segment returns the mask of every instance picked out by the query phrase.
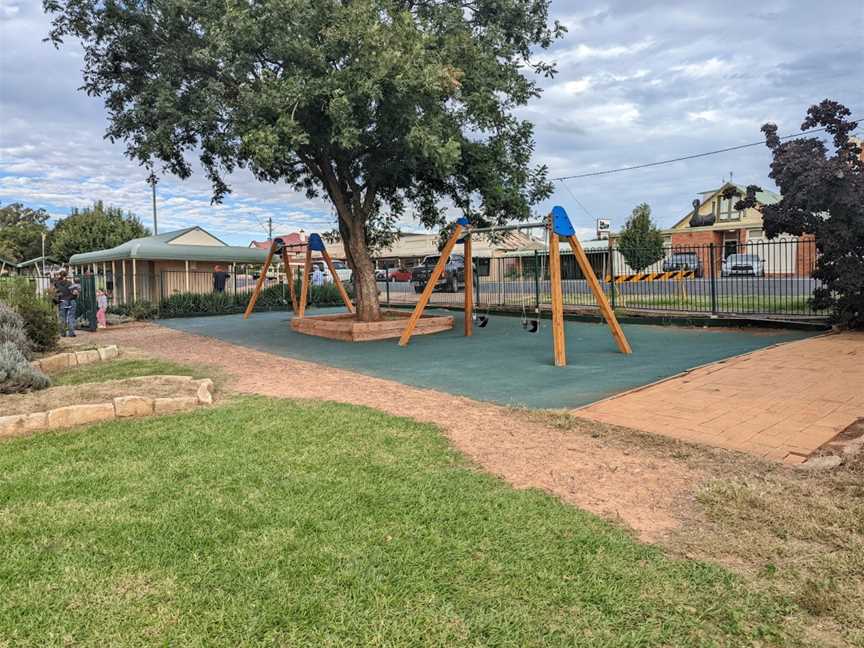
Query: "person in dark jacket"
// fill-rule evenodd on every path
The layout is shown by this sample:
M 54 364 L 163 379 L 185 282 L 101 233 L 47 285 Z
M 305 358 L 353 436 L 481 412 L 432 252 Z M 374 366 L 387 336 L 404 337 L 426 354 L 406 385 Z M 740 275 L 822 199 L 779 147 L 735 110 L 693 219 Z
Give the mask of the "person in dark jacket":
M 75 330 L 77 315 L 77 300 L 80 290 L 78 286 L 69 280 L 66 270 L 61 270 L 57 278 L 54 282 L 55 301 L 58 305 L 59 317 L 61 325 L 61 332 L 64 337 L 76 337 Z
M 220 293 L 224 293 L 227 280 L 231 276 L 230 273 L 224 271 L 223 267 L 219 265 L 214 266 L 213 281 L 214 291 Z

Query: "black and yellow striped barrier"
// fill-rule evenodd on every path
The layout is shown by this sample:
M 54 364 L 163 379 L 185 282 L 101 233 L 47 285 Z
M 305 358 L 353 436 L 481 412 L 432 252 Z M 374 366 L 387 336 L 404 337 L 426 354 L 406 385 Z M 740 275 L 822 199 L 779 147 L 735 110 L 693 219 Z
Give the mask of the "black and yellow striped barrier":
M 614 284 L 645 282 L 661 281 L 690 279 L 696 277 L 696 272 L 692 270 L 681 270 L 683 271 L 655 272 L 640 273 L 625 275 L 619 275 L 614 278 Z M 605 280 L 606 283 L 612 283 L 612 279 L 611 275 L 606 275 Z

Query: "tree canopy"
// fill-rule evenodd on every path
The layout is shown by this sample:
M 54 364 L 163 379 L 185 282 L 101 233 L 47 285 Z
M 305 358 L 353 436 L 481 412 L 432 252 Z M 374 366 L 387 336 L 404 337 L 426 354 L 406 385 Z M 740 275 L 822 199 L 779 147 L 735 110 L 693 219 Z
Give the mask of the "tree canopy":
M 664 257 L 664 244 L 662 234 L 652 221 L 651 216 L 651 208 L 647 203 L 643 203 L 634 208 L 624 227 L 621 231 L 618 243 L 618 248 L 629 266 L 637 273 Z
M 832 139 L 833 150 L 819 137 L 803 137 L 782 142 L 777 134 L 777 126 L 769 123 L 761 127 L 773 156 L 770 175 L 780 189 L 783 199 L 772 205 L 759 205 L 754 197 L 761 188 L 751 185 L 736 208 L 756 207 L 762 210 L 765 234 L 771 239 L 782 233 L 814 236 L 818 253 L 813 276 L 823 284 L 814 291 L 813 306 L 817 309 L 833 309 L 837 322 L 854 327 L 864 326 L 864 162 L 861 158 L 861 147 L 849 137 L 859 124 L 850 120 L 851 111 L 840 103 L 827 99 L 809 108 L 801 130 L 823 128 Z
M 49 233 L 47 222 L 50 215 L 43 209 L 34 209 L 27 207 L 20 203 L 12 203 L 0 208 L 0 256 L 9 261 L 19 262 L 42 256 L 42 236 Z
M 534 50 L 546 48 L 565 31 L 559 24 L 547 25 L 549 0 L 283 0 L 275 3 L 222 0 L 127 2 L 96 0 L 43 0 L 45 10 L 54 16 L 50 37 L 58 45 L 67 35 L 79 39 L 84 49 L 84 87 L 88 93 L 104 97 L 109 118 L 108 137 L 125 141 L 127 154 L 144 165 L 162 164 L 165 170 L 185 179 L 193 172 L 189 157 L 197 156 L 211 182 L 216 202 L 228 192 L 230 175 L 237 167 L 249 169 L 260 181 L 281 182 L 312 197 L 323 193 L 334 205 L 349 264 L 354 268 L 359 318 L 367 320 L 379 318 L 377 292 L 369 246 L 395 236 L 398 219 L 412 215 L 429 229 L 446 225 L 448 204 L 454 206 L 475 222 L 487 224 L 529 219 L 532 206 L 552 193 L 545 166 L 532 166 L 533 125 L 514 116 L 513 110 L 540 94 L 535 76 L 554 74 L 554 65 L 534 58 Z
M 81 209 L 73 208 L 69 216 L 58 221 L 53 230 L 51 240 L 51 252 L 56 258 L 65 262 L 74 254 L 114 247 L 131 239 L 150 235 L 149 230 L 143 226 L 137 216 L 128 211 L 125 215 L 120 208 L 104 205 L 102 201 L 96 201 L 92 206 Z

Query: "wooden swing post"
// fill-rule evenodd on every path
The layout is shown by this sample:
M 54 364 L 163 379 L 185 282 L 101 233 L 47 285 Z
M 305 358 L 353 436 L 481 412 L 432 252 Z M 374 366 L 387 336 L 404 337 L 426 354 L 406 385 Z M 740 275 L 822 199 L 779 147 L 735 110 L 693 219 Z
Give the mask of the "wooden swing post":
M 600 284 L 581 244 L 574 234 L 566 238 L 568 242 L 576 260 L 593 294 L 603 316 L 611 330 L 616 343 L 621 353 L 632 354 L 632 349 Z M 613 277 L 613 290 L 615 277 Z
M 399 340 L 399 345 L 403 347 L 408 344 L 419 320 L 445 267 L 451 253 L 460 237 L 463 228 L 469 224 L 466 218 L 460 218 L 457 222 L 454 230 L 441 252 L 438 260 L 419 300 Z
M 465 336 L 469 337 L 473 335 L 474 286 L 473 259 L 472 242 L 470 233 L 465 235 L 464 240 L 464 280 L 465 284 L 464 293 L 464 332 Z
M 270 249 L 269 249 L 260 275 L 255 288 L 244 313 L 243 320 L 248 319 L 253 310 L 264 284 L 274 253 L 275 243 L 271 243 Z
M 345 305 L 349 312 L 354 312 L 354 307 L 341 280 L 338 275 L 335 267 L 329 254 L 325 248 L 321 253 L 333 278 L 334 283 Z
M 292 311 L 296 314 L 298 307 L 296 290 L 293 271 L 290 265 L 289 254 L 287 248 L 283 246 L 282 257 L 285 271 L 286 279 L 288 283 L 292 307 Z
M 563 297 L 561 275 L 561 268 L 559 235 L 553 231 L 549 232 L 549 259 L 552 314 L 552 324 L 554 359 L 555 366 L 566 366 L 566 346 L 564 328 Z
M 307 244 L 303 273 L 301 280 L 301 292 L 299 305 L 297 315 L 298 318 L 304 318 L 308 295 L 309 283 L 311 268 L 312 248 Z

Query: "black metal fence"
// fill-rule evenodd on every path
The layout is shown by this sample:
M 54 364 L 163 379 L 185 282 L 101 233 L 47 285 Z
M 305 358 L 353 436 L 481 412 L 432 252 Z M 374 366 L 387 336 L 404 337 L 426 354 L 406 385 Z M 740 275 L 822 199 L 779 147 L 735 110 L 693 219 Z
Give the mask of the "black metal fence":
M 814 240 L 805 238 L 739 243 L 673 246 L 626 255 L 618 247 L 585 248 L 590 262 L 610 302 L 617 308 L 630 311 L 789 318 L 821 318 L 828 314 L 813 310 L 810 301 L 814 290 L 821 284 L 810 276 L 818 256 Z M 543 251 L 531 251 L 475 260 L 475 304 L 479 310 L 507 309 L 531 313 L 551 308 L 548 255 Z M 223 302 L 245 306 L 259 276 L 252 271 L 232 273 L 220 290 L 213 273 L 179 270 L 137 277 L 136 300 L 150 302 L 159 308 L 172 301 L 180 312 L 196 306 L 182 303 L 199 297 L 200 308 L 223 309 Z M 565 307 L 571 310 L 591 309 L 597 304 L 567 245 L 562 247 L 562 276 Z M 415 304 L 425 285 L 410 281 L 408 269 L 378 283 L 381 303 L 391 306 L 409 306 Z M 92 275 L 95 288 L 105 290 L 112 306 L 124 303 L 132 301 L 132 288 L 119 276 L 119 282 L 109 273 Z M 265 280 L 270 299 L 261 305 L 263 309 L 287 307 L 290 302 L 285 275 L 271 270 Z M 465 289 L 458 272 L 456 291 L 436 290 L 431 299 L 432 306 L 463 307 Z M 15 281 L 29 282 L 36 294 L 47 298 L 52 280 L 44 276 L 0 277 L 0 291 Z M 339 303 L 338 294 L 326 286 L 319 291 L 321 303 Z M 636 269 L 628 263 L 635 256 L 652 262 Z M 216 299 L 203 300 L 206 295 Z
M 810 276 L 818 256 L 813 239 L 781 239 L 719 245 L 664 246 L 662 251 L 644 250 L 626 255 L 617 247 L 585 250 L 609 301 L 617 308 L 636 311 L 798 318 L 825 317 L 827 313 L 813 310 L 810 302 L 813 292 L 821 284 Z M 474 289 L 477 309 L 547 310 L 552 306 L 547 253 L 536 251 L 481 260 L 488 268 L 478 267 Z M 577 310 L 596 306 L 592 293 L 573 256 L 565 246 L 562 250 L 562 277 L 565 308 Z M 401 281 L 379 281 L 382 302 L 394 306 L 415 304 L 423 287 L 400 276 Z M 461 307 L 464 302 L 464 286 L 460 283 L 456 292 L 435 291 L 431 300 L 432 306 Z M 640 268 L 633 268 L 627 258 L 641 258 Z

